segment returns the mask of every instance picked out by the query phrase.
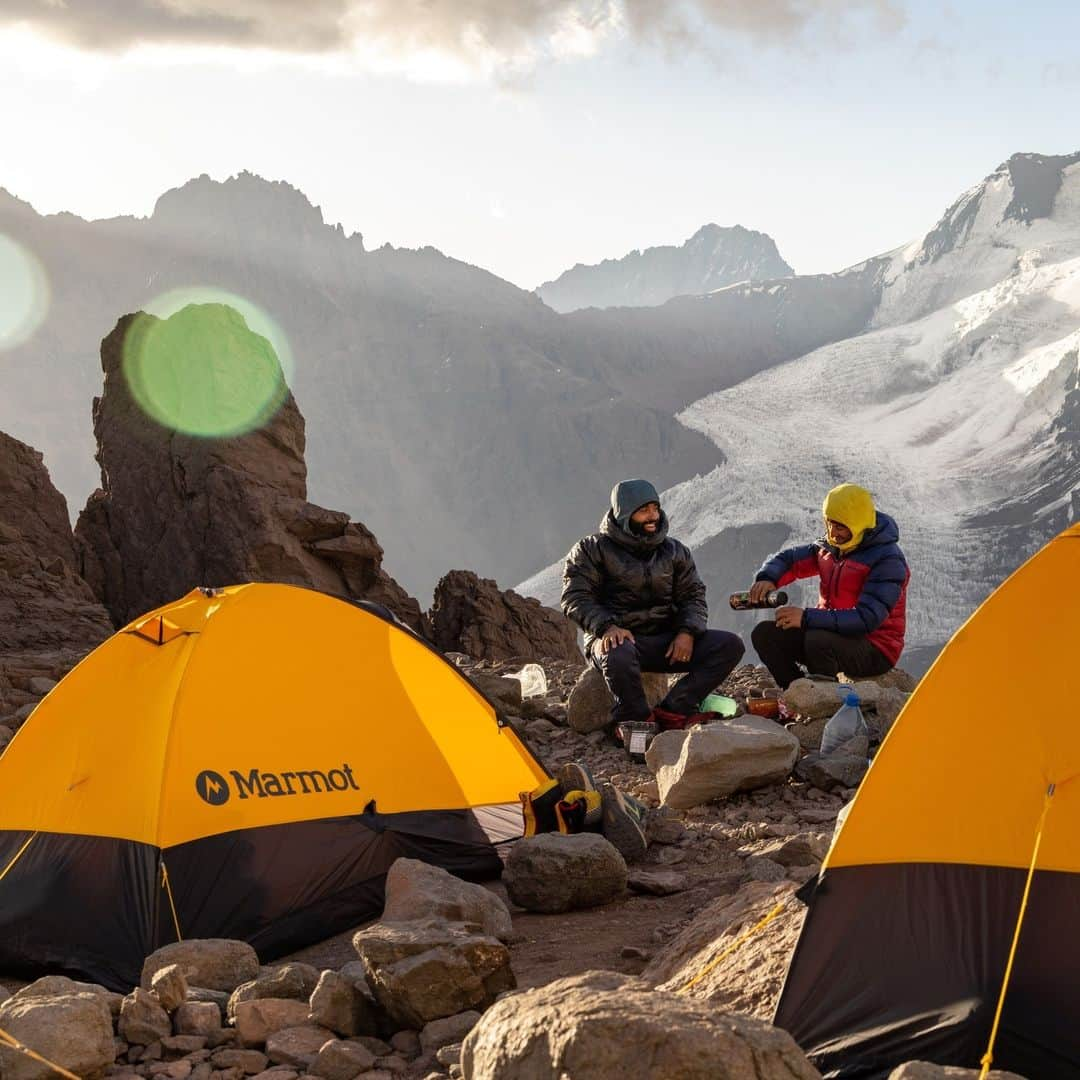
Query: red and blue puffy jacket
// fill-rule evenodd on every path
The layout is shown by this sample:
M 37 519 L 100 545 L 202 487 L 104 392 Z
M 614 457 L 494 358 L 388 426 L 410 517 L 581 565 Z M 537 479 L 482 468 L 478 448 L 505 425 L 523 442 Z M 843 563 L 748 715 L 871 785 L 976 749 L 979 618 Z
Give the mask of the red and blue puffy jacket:
M 899 530 L 891 516 L 878 511 L 874 528 L 868 530 L 859 546 L 845 556 L 823 540 L 783 550 L 772 556 L 757 573 L 756 580 L 766 580 L 782 586 L 797 579 L 819 576 L 821 581 L 818 607 L 806 609 L 803 626 L 807 629 L 824 629 L 847 635 L 864 635 L 895 666 L 903 649 L 906 626 L 906 595 L 910 571 L 898 543 Z

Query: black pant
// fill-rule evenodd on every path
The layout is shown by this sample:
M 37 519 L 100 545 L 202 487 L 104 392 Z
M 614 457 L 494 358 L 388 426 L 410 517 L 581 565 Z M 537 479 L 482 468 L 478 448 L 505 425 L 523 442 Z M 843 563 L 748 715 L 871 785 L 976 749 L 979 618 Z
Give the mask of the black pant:
M 824 630 L 782 629 L 772 621 L 762 621 L 755 626 L 751 635 L 754 648 L 780 687 L 786 689 L 792 681 L 804 676 L 796 662 L 802 662 L 811 674 L 836 675 L 842 672 L 852 678 L 882 675 L 894 666 L 864 635 L 852 636 Z
M 646 720 L 651 711 L 642 688 L 641 672 L 686 672 L 660 704 L 661 708 L 685 715 L 696 713 L 703 698 L 725 680 L 743 656 L 745 647 L 741 638 L 731 632 L 709 630 L 695 639 L 690 662 L 672 664 L 664 654 L 675 637 L 674 633 L 655 635 L 635 634 L 634 642 L 626 642 L 603 653 L 598 639 L 592 643 L 592 660 L 601 672 L 614 699 L 611 718 L 615 722 Z

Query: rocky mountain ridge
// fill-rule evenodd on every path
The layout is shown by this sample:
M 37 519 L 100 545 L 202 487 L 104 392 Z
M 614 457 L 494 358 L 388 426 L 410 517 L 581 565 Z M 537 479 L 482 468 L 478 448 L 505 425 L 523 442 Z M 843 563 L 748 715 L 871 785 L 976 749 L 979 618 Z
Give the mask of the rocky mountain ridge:
M 555 279 L 539 286 L 535 291 L 551 308 L 564 313 L 584 308 L 657 306 L 680 295 L 700 295 L 744 281 L 763 281 L 792 276 L 795 272 L 781 257 L 774 240 L 766 234 L 737 225 L 725 228 L 708 223 L 680 246 L 660 246 L 634 251 L 618 259 L 606 259 L 595 265 L 578 264 Z

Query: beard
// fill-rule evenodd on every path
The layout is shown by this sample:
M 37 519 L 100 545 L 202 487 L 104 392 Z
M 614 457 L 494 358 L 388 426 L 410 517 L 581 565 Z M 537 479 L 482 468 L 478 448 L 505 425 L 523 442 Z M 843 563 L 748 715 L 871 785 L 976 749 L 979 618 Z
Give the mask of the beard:
M 635 536 L 644 537 L 655 535 L 655 531 L 660 527 L 660 518 L 653 522 L 638 523 L 631 520 L 629 522 L 629 529 Z M 649 524 L 655 524 L 655 529 L 651 532 L 646 531 L 645 526 Z

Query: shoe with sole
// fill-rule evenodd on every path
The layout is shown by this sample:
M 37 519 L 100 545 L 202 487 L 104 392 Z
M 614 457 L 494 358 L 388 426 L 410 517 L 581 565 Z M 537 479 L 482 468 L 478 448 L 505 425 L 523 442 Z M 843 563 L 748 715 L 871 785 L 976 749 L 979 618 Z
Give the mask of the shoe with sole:
M 635 808 L 631 807 L 620 791 L 611 784 L 606 782 L 600 785 L 600 794 L 602 802 L 603 836 L 620 852 L 627 863 L 636 861 L 643 857 L 647 849 L 647 841 L 642 823 Z
M 572 761 L 563 764 L 555 771 L 555 776 L 561 785 L 564 792 L 579 791 L 597 791 L 595 780 L 589 768 L 581 762 Z

